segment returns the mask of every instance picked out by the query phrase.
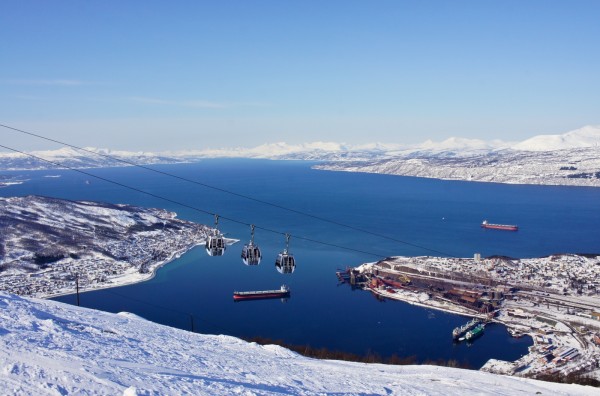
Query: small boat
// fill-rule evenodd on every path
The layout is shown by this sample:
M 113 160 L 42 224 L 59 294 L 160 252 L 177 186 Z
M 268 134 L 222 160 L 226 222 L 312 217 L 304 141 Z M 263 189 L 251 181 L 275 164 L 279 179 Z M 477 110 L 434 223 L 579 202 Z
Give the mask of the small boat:
M 481 225 L 482 228 L 489 229 L 493 229 L 511 231 L 518 231 L 518 226 L 516 225 L 495 224 L 490 223 L 486 220 L 484 220 Z
M 290 297 L 290 289 L 286 285 L 282 285 L 279 290 L 250 291 L 241 291 L 243 292 L 234 291 L 233 297 L 234 301 L 238 301 L 258 299 L 288 298 Z

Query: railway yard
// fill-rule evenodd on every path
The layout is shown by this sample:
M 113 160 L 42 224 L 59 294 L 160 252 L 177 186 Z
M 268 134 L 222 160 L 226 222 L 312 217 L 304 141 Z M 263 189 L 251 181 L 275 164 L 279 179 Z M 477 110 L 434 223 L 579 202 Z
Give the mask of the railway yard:
M 474 258 L 408 257 L 390 257 L 380 261 L 338 271 L 337 276 L 340 281 L 370 291 L 378 296 L 402 301 L 412 304 L 479 319 L 482 323 L 495 322 L 505 325 L 510 334 L 516 337 L 530 335 L 533 341 L 528 354 L 513 363 L 491 359 L 481 369 L 485 371 L 511 375 L 526 376 L 545 374 L 585 374 L 600 379 L 600 256 L 564 254 L 532 259 L 516 259 L 498 256 L 483 258 L 476 254 Z

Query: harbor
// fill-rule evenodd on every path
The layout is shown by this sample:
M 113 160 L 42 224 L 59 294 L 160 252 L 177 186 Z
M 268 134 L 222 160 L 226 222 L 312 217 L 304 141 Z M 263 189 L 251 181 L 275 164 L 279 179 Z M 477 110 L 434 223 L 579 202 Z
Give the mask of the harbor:
M 415 305 L 460 315 L 471 318 L 468 322 L 452 329 L 452 341 L 471 343 L 485 335 L 485 326 L 495 323 L 504 325 L 512 337 L 530 336 L 535 343 L 529 349 L 529 353 L 512 362 L 490 359 L 481 370 L 503 374 L 526 376 L 545 375 L 559 373 L 565 375 L 590 373 L 597 374 L 600 364 L 600 303 L 593 284 L 598 278 L 589 272 L 597 271 L 598 257 L 585 258 L 574 255 L 552 256 L 548 258 L 520 260 L 504 258 L 494 258 L 482 259 L 477 253 L 473 259 L 453 259 L 430 257 L 391 257 L 384 260 L 338 271 L 335 276 L 354 287 L 368 291 L 381 298 L 396 300 Z M 536 287 L 536 277 L 518 275 L 519 270 L 531 272 L 535 267 L 548 278 L 552 268 L 561 269 L 565 263 L 580 263 L 579 269 L 571 264 L 570 270 L 579 272 L 580 280 L 575 284 L 579 289 L 590 290 L 584 297 L 577 289 L 570 292 L 556 293 L 551 287 L 554 283 L 546 281 L 546 288 Z M 510 282 L 517 278 L 519 282 Z

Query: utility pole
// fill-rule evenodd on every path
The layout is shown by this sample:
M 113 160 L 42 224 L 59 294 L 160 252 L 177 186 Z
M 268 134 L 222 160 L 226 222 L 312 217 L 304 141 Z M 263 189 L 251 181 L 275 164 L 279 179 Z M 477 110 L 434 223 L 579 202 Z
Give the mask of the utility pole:
M 76 288 L 77 302 L 77 306 L 80 306 L 79 286 L 79 275 L 80 274 L 76 273 Z

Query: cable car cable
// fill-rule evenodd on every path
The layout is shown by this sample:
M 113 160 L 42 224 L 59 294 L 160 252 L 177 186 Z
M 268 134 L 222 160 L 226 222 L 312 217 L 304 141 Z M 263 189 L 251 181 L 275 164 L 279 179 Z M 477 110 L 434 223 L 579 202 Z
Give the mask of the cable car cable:
M 194 180 L 162 171 L 143 165 L 137 164 L 134 162 L 122 159 L 106 154 L 97 152 L 37 134 L 3 124 L 0 124 L 1 127 L 48 141 L 59 144 L 89 153 L 111 159 L 115 161 L 137 167 L 160 174 L 198 185 L 218 191 L 256 202 L 301 215 L 349 229 L 392 241 L 424 250 L 450 257 L 456 257 L 454 255 L 413 243 L 350 225 L 294 209 L 270 202 L 262 200 L 214 186 Z
M 214 328 L 217 328 L 226 333 L 231 334 L 237 333 L 231 328 L 221 325 L 215 323 L 207 320 L 203 318 L 200 314 L 189 312 L 185 312 L 177 309 L 171 308 L 137 298 L 118 293 L 110 289 L 101 289 L 93 291 L 101 291 L 105 293 L 111 294 L 115 296 L 142 304 L 155 308 L 174 313 L 187 317 L 197 318 L 201 323 L 206 324 Z M 166 326 L 174 327 L 170 325 Z
M 100 176 L 53 161 L 42 158 L 33 154 L 28 153 L 0 144 L 0 147 L 55 165 L 61 167 L 101 180 L 115 185 L 157 198 L 208 215 L 217 216 L 217 214 L 168 198 L 152 193 Z M 325 242 L 305 237 L 293 235 L 295 238 L 314 243 L 360 253 L 373 256 L 380 258 L 385 257 L 383 255 L 335 244 Z M 219 215 L 218 216 L 222 219 L 238 224 L 250 226 L 251 224 L 232 218 Z M 287 233 L 255 225 L 255 228 L 276 234 L 287 235 Z

